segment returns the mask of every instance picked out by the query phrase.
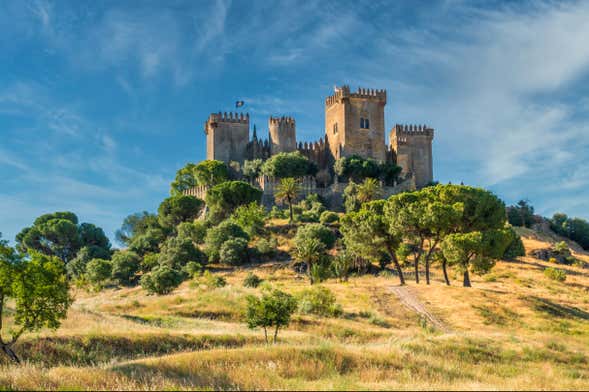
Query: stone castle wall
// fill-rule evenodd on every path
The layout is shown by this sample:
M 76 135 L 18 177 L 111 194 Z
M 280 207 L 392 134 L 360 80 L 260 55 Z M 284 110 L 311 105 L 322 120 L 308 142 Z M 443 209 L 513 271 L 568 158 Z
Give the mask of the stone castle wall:
M 432 142 L 434 135 L 434 130 L 424 125 L 401 125 L 397 124 L 391 129 L 390 138 L 391 150 L 396 151 L 396 161 L 406 175 L 412 175 L 415 179 L 416 185 L 419 189 L 433 181 L 433 165 Z
M 235 161 L 241 163 L 247 158 L 247 146 L 249 142 L 249 114 L 244 115 L 236 113 L 222 113 L 218 112 L 210 115 L 205 124 L 205 131 L 207 138 L 207 159 L 212 160 L 214 159 L 226 162 Z

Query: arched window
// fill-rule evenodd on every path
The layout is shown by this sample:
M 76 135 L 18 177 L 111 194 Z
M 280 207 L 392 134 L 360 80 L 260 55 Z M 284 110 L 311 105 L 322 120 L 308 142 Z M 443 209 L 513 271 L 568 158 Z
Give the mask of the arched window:
M 333 133 L 336 134 L 338 133 L 338 128 L 337 123 L 334 123 L 333 128 Z
M 366 128 L 363 126 L 365 125 L 364 122 L 364 118 L 360 118 L 360 128 L 362 129 Z
M 364 123 L 365 127 L 365 129 L 369 129 L 370 128 L 369 125 L 369 119 L 365 119 Z

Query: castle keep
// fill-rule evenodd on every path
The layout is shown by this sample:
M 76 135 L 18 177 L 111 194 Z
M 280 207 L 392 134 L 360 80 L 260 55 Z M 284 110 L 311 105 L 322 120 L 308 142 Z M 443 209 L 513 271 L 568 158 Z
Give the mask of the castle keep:
M 316 142 L 296 142 L 296 121 L 290 117 L 270 117 L 268 121 L 268 139 L 259 139 L 255 126 L 250 140 L 250 119 L 248 114 L 220 113 L 211 114 L 204 125 L 207 138 L 207 159 L 214 159 L 229 163 L 233 161 L 243 164 L 244 160 L 259 159 L 266 159 L 277 153 L 298 151 L 317 164 L 322 174 L 332 176 L 332 165 L 338 159 L 355 155 L 383 162 L 394 162 L 402 168 L 402 179 L 411 181 L 415 187 L 420 188 L 433 181 L 433 168 L 432 145 L 435 130 L 424 125 L 396 125 L 390 130 L 388 146 L 385 140 L 385 127 L 384 108 L 387 102 L 387 91 L 360 88 L 355 92 L 351 92 L 349 86 L 336 87 L 334 94 L 325 100 L 325 135 Z

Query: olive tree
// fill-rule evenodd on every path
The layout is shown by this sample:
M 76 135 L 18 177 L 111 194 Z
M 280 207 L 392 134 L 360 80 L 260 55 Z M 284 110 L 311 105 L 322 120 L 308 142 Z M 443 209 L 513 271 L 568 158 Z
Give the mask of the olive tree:
M 0 240 L 0 348 L 14 363 L 20 363 L 20 359 L 14 351 L 13 347 L 21 335 L 26 332 L 36 331 L 44 328 L 57 329 L 65 317 L 72 300 L 69 294 L 69 289 L 64 262 L 55 256 L 48 256 L 32 250 L 28 258 L 22 258 L 4 242 Z M 14 312 L 12 316 L 12 324 L 7 337 L 4 333 L 4 327 L 8 325 L 6 305 L 11 298 L 14 302 Z
M 295 298 L 289 294 L 278 290 L 271 290 L 273 291 L 263 293 L 262 297 L 250 296 L 246 297 L 247 302 L 246 317 L 247 326 L 252 329 L 259 327 L 263 328 L 267 345 L 269 343 L 268 334 L 268 328 L 274 328 L 273 341 L 276 344 L 279 329 L 288 326 L 291 316 L 297 308 L 297 302 Z

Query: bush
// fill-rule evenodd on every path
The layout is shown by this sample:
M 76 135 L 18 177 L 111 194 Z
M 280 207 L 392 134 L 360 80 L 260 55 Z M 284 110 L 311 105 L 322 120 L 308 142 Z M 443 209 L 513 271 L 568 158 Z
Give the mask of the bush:
M 276 238 L 273 237 L 269 239 L 261 238 L 256 243 L 255 248 L 259 255 L 269 257 L 275 255 L 278 244 Z
M 321 316 L 336 317 L 340 316 L 343 312 L 341 305 L 337 304 L 335 296 L 328 288 L 321 286 L 316 286 L 305 290 L 298 295 L 299 312 L 306 314 L 315 314 Z
M 127 285 L 134 282 L 135 275 L 139 269 L 141 259 L 135 252 L 129 251 L 116 251 L 112 258 L 112 277 L 120 284 Z
M 150 271 L 159 265 L 159 260 L 160 254 L 158 253 L 149 253 L 145 255 L 144 255 L 140 265 L 140 268 L 142 272 L 148 272 Z
M 171 237 L 163 244 L 158 263 L 161 265 L 166 265 L 173 269 L 180 271 L 188 262 L 193 261 L 202 264 L 206 263 L 206 257 L 204 253 L 194 245 L 191 239 L 184 237 Z
M 210 220 L 215 223 L 219 222 L 227 218 L 240 206 L 249 204 L 253 202 L 260 202 L 262 195 L 262 191 L 243 181 L 229 181 L 217 185 L 211 188 L 208 192 L 206 198 L 206 203 L 209 208 Z
M 206 252 L 210 262 L 219 262 L 220 250 L 223 243 L 232 238 L 241 238 L 248 240 L 248 236 L 240 226 L 231 221 L 223 221 L 218 226 L 210 228 L 207 233 L 205 241 Z
M 248 253 L 248 243 L 246 239 L 240 238 L 231 238 L 223 243 L 220 249 L 220 261 L 227 264 L 235 265 L 239 265 L 247 262 L 249 258 Z
M 189 261 L 183 268 L 183 272 L 185 272 L 190 278 L 194 278 L 197 276 L 201 275 L 203 271 L 203 266 L 200 264 L 196 262 L 192 261 Z
M 67 270 L 68 276 L 75 279 L 81 277 L 86 271 L 87 264 L 93 259 L 100 259 L 109 260 L 111 257 L 110 251 L 102 247 L 97 246 L 93 245 L 89 245 L 84 247 L 79 250 L 75 258 L 70 261 L 67 265 Z
M 298 214 L 298 220 L 302 222 L 313 222 L 318 223 L 320 219 L 321 214 L 326 210 L 323 202 L 317 194 L 309 194 L 306 198 L 296 205 L 294 207 L 294 211 L 297 216 Z
M 561 282 L 564 282 L 566 279 L 566 273 L 564 270 L 556 269 L 551 267 L 544 269 L 544 275 L 550 279 Z
M 218 288 L 223 287 L 226 285 L 226 279 L 221 276 L 215 275 L 209 272 L 210 271 L 205 271 L 203 275 L 203 282 L 206 286 L 214 288 Z
M 249 328 L 262 327 L 264 330 L 266 342 L 269 343 L 267 329 L 274 327 L 274 335 L 273 340 L 276 344 L 279 327 L 288 326 L 292 314 L 298 306 L 295 298 L 289 294 L 278 290 L 274 290 L 263 294 L 262 298 L 251 296 L 246 297 L 247 301 L 246 321 Z
M 504 253 L 503 258 L 507 260 L 513 260 L 517 257 L 521 257 L 525 256 L 525 249 L 522 241 L 519 235 L 510 227 L 510 233 L 512 240 L 510 244 Z
M 231 220 L 237 224 L 251 237 L 261 234 L 263 231 L 265 222 L 266 214 L 264 207 L 257 203 L 250 203 L 250 204 L 241 206 L 237 208 L 231 218 Z
M 249 272 L 245 279 L 244 278 L 243 285 L 244 287 L 253 288 L 257 288 L 260 284 L 262 281 L 262 279 L 258 277 L 258 276 L 251 272 Z
M 333 259 L 331 264 L 334 276 L 341 282 L 347 281 L 351 270 L 354 264 L 354 259 L 352 255 L 346 251 L 342 251 L 335 257 Z
M 280 209 L 276 206 L 273 206 L 269 214 L 270 217 L 274 219 L 287 219 L 288 217 L 288 211 L 284 210 L 285 209 Z
M 335 236 L 332 230 L 322 224 L 316 223 L 300 226 L 298 229 L 294 241 L 296 246 L 307 239 L 313 238 L 317 239 L 323 243 L 328 250 L 333 247 L 335 243 Z
M 320 223 L 325 225 L 337 222 L 339 219 L 339 217 L 337 213 L 330 211 L 325 211 L 321 214 L 320 219 Z
M 160 244 L 165 241 L 166 236 L 162 229 L 156 228 L 150 228 L 144 233 L 138 234 L 130 239 L 130 243 L 128 249 L 140 255 L 143 255 L 147 253 L 158 253 Z
M 141 281 L 141 285 L 148 293 L 161 295 L 168 294 L 181 284 L 184 275 L 179 271 L 173 269 L 166 265 L 161 265 L 150 272 L 142 276 Z
M 559 262 L 555 259 L 557 258 L 551 257 L 548 260 L 548 262 L 555 264 L 556 264 Z
M 110 279 L 112 271 L 112 264 L 109 260 L 99 259 L 93 259 L 86 265 L 86 278 L 94 287 L 101 288 L 103 287 L 105 282 Z
M 205 222 L 201 221 L 196 221 L 194 222 L 184 222 L 177 226 L 178 237 L 182 237 L 191 239 L 195 244 L 200 244 L 204 243 L 207 231 L 207 226 Z

